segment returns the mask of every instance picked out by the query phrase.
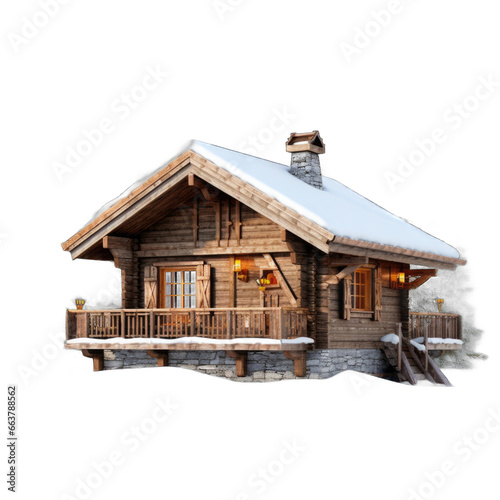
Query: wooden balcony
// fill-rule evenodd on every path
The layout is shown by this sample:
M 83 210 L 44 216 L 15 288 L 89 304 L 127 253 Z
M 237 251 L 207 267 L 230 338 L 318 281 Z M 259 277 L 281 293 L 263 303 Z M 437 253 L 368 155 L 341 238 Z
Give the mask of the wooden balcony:
M 67 348 L 76 348 L 139 349 L 219 349 L 282 350 L 281 344 L 287 344 L 287 348 L 293 349 L 304 348 L 307 342 L 301 344 L 292 340 L 301 337 L 307 337 L 307 309 L 295 308 L 241 308 L 205 309 L 127 309 L 103 310 L 67 310 L 66 330 Z
M 159 366 L 168 365 L 168 350 L 225 350 L 228 355 L 236 360 L 236 375 L 242 377 L 247 375 L 247 351 L 253 350 L 282 351 L 287 358 L 294 360 L 294 371 L 297 376 L 306 376 L 306 352 L 313 344 L 313 339 L 307 338 L 307 309 L 295 308 L 228 308 L 224 309 L 126 309 L 104 310 L 67 310 L 65 348 L 81 350 L 85 357 L 92 357 L 95 371 L 102 370 L 104 365 L 103 349 L 123 349 L 146 350 L 151 357 L 156 358 Z
M 410 339 L 422 339 L 425 345 L 428 350 L 456 350 L 462 348 L 462 325 L 461 316 L 457 314 L 438 313 L 410 312 L 409 329 L 409 333 Z

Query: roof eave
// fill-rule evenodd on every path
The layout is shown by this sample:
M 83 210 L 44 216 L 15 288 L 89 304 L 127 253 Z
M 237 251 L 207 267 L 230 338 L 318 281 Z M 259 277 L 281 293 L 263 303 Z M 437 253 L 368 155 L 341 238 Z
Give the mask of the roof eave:
M 329 244 L 329 248 L 331 252 L 343 253 L 361 256 L 364 256 L 397 262 L 434 267 L 442 269 L 454 270 L 459 265 L 466 265 L 466 260 L 458 258 L 449 257 L 436 254 L 399 247 L 364 241 L 335 236 Z

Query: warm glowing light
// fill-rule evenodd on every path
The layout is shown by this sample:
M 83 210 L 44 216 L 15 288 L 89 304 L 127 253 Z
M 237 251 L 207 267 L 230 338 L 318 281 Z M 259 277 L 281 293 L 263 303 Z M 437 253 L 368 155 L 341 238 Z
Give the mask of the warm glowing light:
M 234 272 L 238 272 L 238 273 L 242 271 L 241 259 L 240 261 L 239 259 L 234 261 L 234 266 L 233 268 Z
M 403 272 L 401 272 L 397 274 L 397 279 L 399 283 L 405 283 L 405 273 Z
M 86 300 L 78 298 L 76 299 L 75 300 L 75 305 L 76 303 L 77 310 L 82 310 Z

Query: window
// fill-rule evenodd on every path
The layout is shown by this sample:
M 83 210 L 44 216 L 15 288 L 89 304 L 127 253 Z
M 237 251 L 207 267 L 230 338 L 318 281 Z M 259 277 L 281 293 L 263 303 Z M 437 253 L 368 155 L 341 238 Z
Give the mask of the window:
M 354 311 L 373 311 L 372 298 L 372 269 L 360 268 L 354 272 L 351 287 L 351 309 Z
M 171 308 L 196 308 L 196 270 L 192 269 L 162 269 L 160 277 L 160 299 L 161 297 L 160 307 Z

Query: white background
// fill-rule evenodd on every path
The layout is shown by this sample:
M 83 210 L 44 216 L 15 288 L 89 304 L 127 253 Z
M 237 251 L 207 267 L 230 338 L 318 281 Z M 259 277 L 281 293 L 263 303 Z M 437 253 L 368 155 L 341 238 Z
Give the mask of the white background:
M 47 1 L 50 19 L 38 2 L 24 0 L 1 5 L 1 173 L 0 262 L 1 270 L 2 382 L 18 384 L 18 499 L 43 499 L 144 497 L 190 499 L 298 498 L 387 499 L 426 498 L 498 498 L 499 424 L 494 425 L 490 412 L 500 412 L 498 390 L 497 255 L 500 86 L 478 102 L 473 97 L 481 79 L 500 82 L 498 1 L 356 1 L 234 0 L 210 1 L 70 1 L 65 5 Z M 117 295 L 117 272 L 110 263 L 73 261 L 59 246 L 88 221 L 96 210 L 139 178 L 173 158 L 193 138 L 237 150 L 248 148 L 249 137 L 259 137 L 258 155 L 284 164 L 290 161 L 284 145 L 289 133 L 318 129 L 326 142 L 326 154 L 321 157 L 323 172 L 460 249 L 467 261 L 475 326 L 485 331 L 479 349 L 490 357 L 472 370 L 447 372 L 455 388 L 407 387 L 349 373 L 323 381 L 297 381 L 269 384 L 240 384 L 174 368 L 92 373 L 90 361 L 77 353 L 63 351 L 56 337 L 64 331 L 64 313 L 78 294 L 95 303 L 112 304 Z M 442 128 L 447 138 L 392 191 L 384 173 L 397 171 L 400 156 L 409 157 L 417 141 L 430 138 L 435 128 Z M 58 163 L 106 118 L 112 128 L 78 165 L 62 174 Z M 136 90 L 151 68 L 167 74 L 154 90 Z M 161 423 L 156 398 L 169 398 L 178 408 Z M 97 473 L 94 464 L 111 460 L 109 455 L 122 457 L 114 466 Z M 451 119 L 465 100 L 470 112 L 460 121 Z M 120 102 L 131 93 L 141 100 L 125 108 Z M 141 429 L 143 441 L 129 439 L 135 427 Z M 296 440 L 297 456 L 283 450 Z M 439 474 L 445 461 L 452 472 Z M 346 43 L 356 49 L 346 58 Z

